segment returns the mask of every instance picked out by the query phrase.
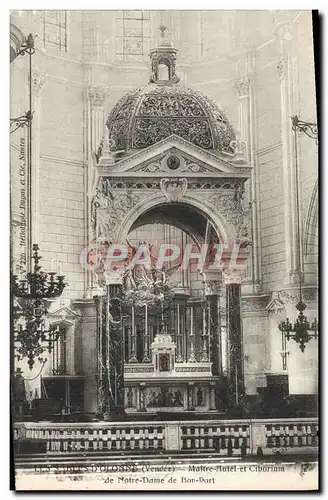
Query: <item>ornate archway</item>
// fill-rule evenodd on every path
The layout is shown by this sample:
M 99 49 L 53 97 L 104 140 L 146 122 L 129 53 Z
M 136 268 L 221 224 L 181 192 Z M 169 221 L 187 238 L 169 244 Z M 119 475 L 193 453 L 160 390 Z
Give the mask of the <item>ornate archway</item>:
M 103 329 L 98 333 L 109 350 L 121 338 L 119 351 L 125 353 L 119 364 L 113 361 L 116 378 L 125 388 L 116 401 L 110 396 L 109 383 L 103 388 L 116 412 L 131 411 L 148 411 L 159 400 L 182 406 L 184 410 L 191 411 L 199 393 L 207 411 L 214 410 L 216 406 L 214 391 L 216 381 L 225 374 L 236 384 L 235 391 L 239 395 L 243 388 L 243 374 L 240 305 L 240 290 L 241 276 L 232 269 L 227 269 L 223 280 L 221 271 L 210 273 L 205 270 L 201 278 L 205 288 L 197 298 L 189 291 L 178 289 L 173 308 L 176 319 L 163 325 L 153 320 L 151 310 L 146 308 L 139 317 L 136 307 L 131 309 L 127 321 L 123 326 L 108 319 L 104 322 L 111 333 Z M 171 136 L 156 144 L 121 159 L 104 147 L 99 162 L 95 167 L 98 179 L 92 203 L 91 234 L 95 241 L 105 240 L 109 243 L 124 243 L 132 228 L 138 227 L 138 221 L 150 223 L 157 220 L 158 213 L 164 213 L 175 226 L 174 214 L 181 211 L 181 228 L 196 236 L 199 242 L 205 242 L 209 223 L 221 243 L 238 243 L 246 248 L 250 241 L 248 233 L 250 209 L 248 201 L 244 199 L 244 185 L 250 174 L 250 169 L 238 155 L 215 154 L 202 150 L 179 137 Z M 163 378 L 160 366 L 152 363 L 152 345 L 162 339 L 165 345 L 175 345 L 174 354 L 167 352 L 172 378 L 167 379 L 175 388 L 175 394 L 161 393 L 154 396 L 154 384 Z M 122 293 L 122 280 L 116 272 L 104 272 L 106 283 L 106 296 L 101 307 L 107 311 L 112 298 Z M 222 338 L 218 326 L 222 310 L 227 317 L 226 340 Z M 195 377 L 203 382 L 197 389 L 190 384 Z M 118 360 L 117 353 L 111 353 L 109 358 Z M 107 376 L 102 367 L 101 380 Z M 152 383 L 149 387 L 150 369 L 152 374 Z M 228 342 L 229 349 L 221 347 Z M 100 405 L 104 409 L 104 397 Z M 123 328 L 120 335 L 117 328 Z

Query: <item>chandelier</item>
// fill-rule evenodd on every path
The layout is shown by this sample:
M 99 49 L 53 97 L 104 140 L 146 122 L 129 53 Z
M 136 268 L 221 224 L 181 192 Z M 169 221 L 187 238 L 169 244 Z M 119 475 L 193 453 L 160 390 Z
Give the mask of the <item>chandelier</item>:
M 312 338 L 317 340 L 319 325 L 317 319 L 314 319 L 311 325 L 304 313 L 304 311 L 307 307 L 302 298 L 302 282 L 301 259 L 301 254 L 300 250 L 302 242 L 301 243 L 300 224 L 300 214 L 298 182 L 298 160 L 297 137 L 297 131 L 303 132 L 318 143 L 318 128 L 316 124 L 311 122 L 305 122 L 301 120 L 296 115 L 291 117 L 292 123 L 292 129 L 294 133 L 295 161 L 296 201 L 297 220 L 298 254 L 299 292 L 300 298 L 296 306 L 299 313 L 294 324 L 291 323 L 287 317 L 286 320 L 279 323 L 278 327 L 283 336 L 283 344 L 291 339 L 293 339 L 299 346 L 301 351 L 304 352 L 306 345 Z M 287 363 L 284 360 L 284 365 Z
M 34 262 L 34 268 L 32 272 L 27 273 L 26 278 L 18 279 L 17 275 L 12 276 L 11 290 L 13 295 L 17 300 L 13 308 L 15 357 L 19 360 L 23 358 L 27 358 L 30 371 L 32 369 L 36 358 L 41 362 L 45 361 L 42 355 L 44 351 L 51 351 L 55 342 L 58 340 L 60 333 L 59 326 L 51 326 L 47 330 L 45 319 L 47 314 L 46 301 L 60 296 L 67 285 L 64 281 L 65 276 L 58 275 L 54 272 L 45 273 L 38 262 L 43 258 L 39 255 L 39 249 L 38 245 L 34 244 L 32 258 Z

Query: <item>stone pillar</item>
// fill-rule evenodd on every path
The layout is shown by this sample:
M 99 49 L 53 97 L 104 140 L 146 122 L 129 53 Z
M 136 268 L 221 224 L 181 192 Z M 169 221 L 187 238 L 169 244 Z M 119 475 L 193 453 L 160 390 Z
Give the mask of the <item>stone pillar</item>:
M 248 186 L 248 194 L 249 200 L 252 204 L 251 209 L 252 224 L 251 228 L 252 240 L 251 261 L 249 267 L 248 273 L 249 280 L 253 286 L 253 291 L 258 291 L 261 285 L 262 276 L 261 265 L 261 243 L 259 203 L 259 171 L 257 158 L 255 154 L 257 147 L 256 99 L 254 82 L 255 78 L 255 54 L 249 53 L 247 57 L 247 75 L 239 78 L 235 83 L 234 87 L 238 98 L 238 116 L 241 139 L 246 145 L 246 155 L 248 163 L 252 168 L 251 177 Z
M 227 354 L 228 358 L 228 376 L 231 388 L 235 396 L 235 402 L 238 404 L 240 394 L 244 392 L 243 350 L 242 329 L 241 306 L 241 276 L 239 271 L 227 270 L 224 275 L 226 290 L 227 331 L 228 339 L 228 350 Z
M 87 186 L 85 203 L 86 211 L 86 226 L 87 244 L 92 243 L 96 236 L 93 229 L 92 212 L 92 201 L 95 187 L 94 185 L 96 177 L 95 170 L 96 155 L 105 131 L 104 107 L 108 93 L 106 88 L 98 86 L 90 86 L 86 91 L 86 120 L 88 125 L 87 138 L 87 161 L 88 167 L 86 173 L 86 186 Z M 93 276 L 91 271 L 86 271 L 86 277 L 85 281 L 86 291 L 85 293 L 88 298 L 92 296 Z
M 81 318 L 79 327 L 75 332 L 76 339 L 75 343 L 76 373 L 84 375 L 84 411 L 88 413 L 98 413 L 98 399 L 97 395 L 98 379 L 98 370 L 97 347 L 98 343 L 97 326 L 97 314 L 94 300 L 83 299 L 74 303 L 74 307 L 79 308 L 81 312 Z
M 214 280 L 206 282 L 205 293 L 208 302 L 209 310 L 209 322 L 210 344 L 210 360 L 212 364 L 212 374 L 216 376 L 222 374 L 222 342 L 220 318 L 220 305 L 219 301 L 222 284 L 222 280 Z
M 40 206 L 39 198 L 40 190 L 39 186 L 40 174 L 40 125 L 41 121 L 40 112 L 40 106 L 41 94 L 45 81 L 45 76 L 37 71 L 32 74 L 32 94 L 33 100 L 32 109 L 33 113 L 32 126 L 32 135 L 33 139 L 32 144 L 32 229 L 32 244 L 39 244 L 39 204 Z
M 286 271 L 286 284 L 292 284 L 297 283 L 298 277 L 298 252 L 300 251 L 297 241 L 297 227 L 296 198 L 295 167 L 295 154 L 291 118 L 295 113 L 296 98 L 295 95 L 296 81 L 294 69 L 294 59 L 292 39 L 293 35 L 293 29 L 292 24 L 288 22 L 284 22 L 279 24 L 276 28 L 275 33 L 280 43 L 280 59 L 277 65 L 277 70 L 280 83 L 281 109 L 281 124 L 282 158 L 284 197 L 285 231 Z
M 122 299 L 122 284 L 121 277 L 115 276 L 115 273 L 105 272 L 106 287 L 105 295 L 101 297 L 101 305 L 98 309 L 98 330 L 99 340 L 98 344 L 99 362 L 99 373 L 98 406 L 99 412 L 105 420 L 110 420 L 119 418 L 125 415 L 124 400 L 124 352 L 121 297 Z

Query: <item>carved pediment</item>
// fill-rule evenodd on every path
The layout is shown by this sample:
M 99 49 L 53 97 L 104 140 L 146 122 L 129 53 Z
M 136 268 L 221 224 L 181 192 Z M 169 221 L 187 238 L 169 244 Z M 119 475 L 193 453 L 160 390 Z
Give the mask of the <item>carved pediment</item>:
M 69 305 L 62 303 L 59 306 L 58 303 L 53 305 L 49 310 L 48 315 L 49 320 L 53 323 L 61 323 L 69 325 L 73 325 L 75 320 L 81 315 L 70 308 Z
M 100 175 L 109 175 L 113 177 L 119 176 L 158 177 L 168 176 L 179 177 L 188 177 L 207 176 L 212 177 L 230 177 L 249 178 L 251 168 L 244 164 L 241 167 L 240 163 L 233 164 L 233 157 L 228 161 L 225 157 L 204 150 L 190 143 L 179 137 L 173 135 L 147 148 L 137 152 L 111 165 L 107 164 L 105 159 L 101 158 L 99 163 L 98 170 Z

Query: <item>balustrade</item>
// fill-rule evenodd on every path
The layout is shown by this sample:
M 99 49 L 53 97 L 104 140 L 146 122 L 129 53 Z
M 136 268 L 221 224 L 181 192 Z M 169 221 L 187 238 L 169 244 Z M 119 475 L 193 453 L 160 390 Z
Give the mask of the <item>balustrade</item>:
M 38 453 L 42 444 L 45 454 L 67 453 L 120 452 L 120 453 L 173 451 L 190 452 L 198 451 L 211 452 L 221 456 L 246 456 L 257 454 L 260 448 L 263 455 L 288 454 L 316 453 L 318 448 L 318 421 L 314 418 L 307 418 L 297 419 L 284 419 L 220 420 L 173 422 L 159 422 L 155 424 L 150 422 L 103 423 L 76 424 L 72 423 L 19 423 L 14 426 L 14 439 L 17 444 L 18 454 L 27 453 L 33 453 L 34 445 L 38 445 Z M 24 442 L 24 451 L 19 447 Z M 169 444 L 174 442 L 174 448 Z M 26 442 L 31 446 L 26 448 Z

